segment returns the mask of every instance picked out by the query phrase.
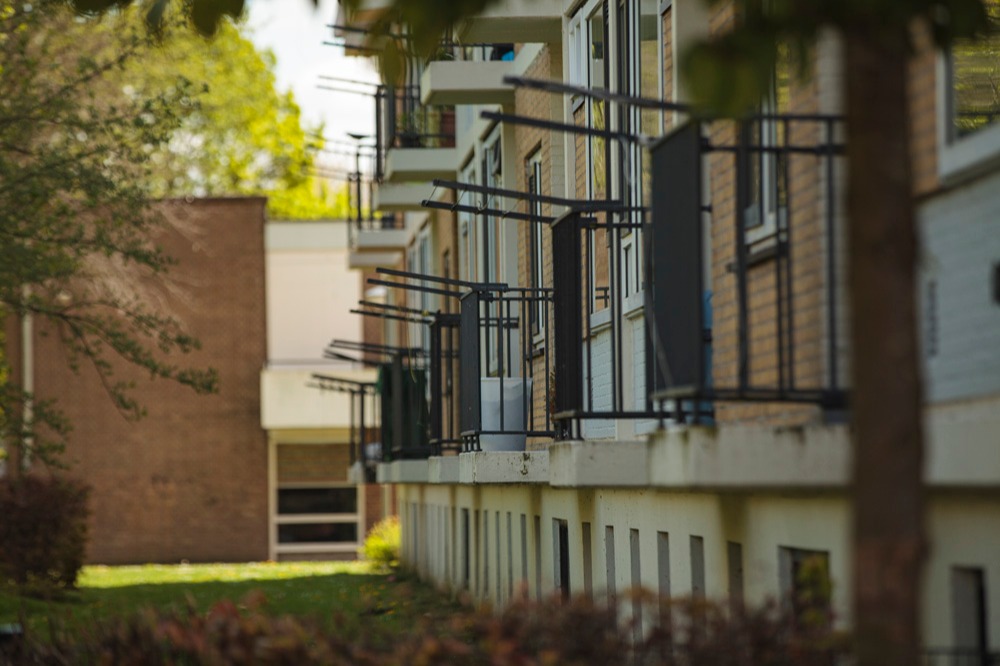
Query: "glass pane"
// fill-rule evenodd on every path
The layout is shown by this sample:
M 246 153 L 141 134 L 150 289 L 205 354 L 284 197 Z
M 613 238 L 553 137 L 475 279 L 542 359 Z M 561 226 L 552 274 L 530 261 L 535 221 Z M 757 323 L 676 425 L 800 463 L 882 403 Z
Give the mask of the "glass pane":
M 639 96 L 646 98 L 654 99 L 660 97 L 659 82 L 662 62 L 660 56 L 658 3 L 653 0 L 644 0 L 641 4 L 641 12 L 639 20 L 640 35 L 639 48 Z M 641 132 L 648 135 L 656 135 L 660 122 L 660 112 L 652 109 L 642 109 L 641 114 Z
M 357 512 L 357 490 L 351 486 L 347 488 L 292 488 L 278 489 L 278 515 L 313 514 L 353 514 Z
M 995 33 L 989 37 L 975 40 L 960 40 L 953 48 L 950 60 L 951 68 L 951 81 L 953 92 L 952 123 L 953 137 L 964 136 L 997 122 L 1000 117 L 1000 34 Z M 1000 0 L 986 0 L 985 5 L 994 25 L 994 30 L 1000 30 Z
M 351 523 L 332 524 L 328 523 L 311 523 L 307 524 L 290 524 L 278 526 L 278 543 L 283 544 L 308 543 L 353 543 L 357 541 L 357 524 Z

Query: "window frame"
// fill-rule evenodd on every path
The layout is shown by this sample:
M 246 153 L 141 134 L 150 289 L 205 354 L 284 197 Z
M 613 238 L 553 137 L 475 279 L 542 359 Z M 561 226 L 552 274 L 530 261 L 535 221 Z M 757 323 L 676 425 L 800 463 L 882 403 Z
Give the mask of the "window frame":
M 274 507 L 273 524 L 275 544 L 279 554 L 289 554 L 297 552 L 317 552 L 322 550 L 355 545 L 361 542 L 363 531 L 361 523 L 363 502 L 364 498 L 359 485 L 342 482 L 307 481 L 309 482 L 279 482 L 274 488 Z M 351 513 L 307 514 L 279 513 L 279 504 L 278 500 L 281 490 L 296 489 L 329 489 L 338 488 L 353 489 L 356 494 L 356 511 Z M 356 528 L 356 541 L 321 541 L 307 542 L 303 541 L 281 542 L 280 537 L 280 526 L 285 525 L 298 525 L 301 524 L 353 524 Z
M 529 237 L 530 286 L 535 289 L 544 289 L 545 258 L 544 251 L 544 224 L 536 220 L 530 222 Z M 527 179 L 527 189 L 530 194 L 542 195 L 544 189 L 542 185 L 542 157 L 540 148 L 534 151 L 526 160 Z M 531 316 L 531 330 L 534 344 L 538 344 L 544 336 L 546 324 L 545 302 L 536 291 L 534 295 L 538 300 L 530 310 Z M 528 199 L 529 212 L 533 217 L 540 218 L 542 214 L 542 206 L 540 202 Z
M 1000 119 L 989 126 L 961 137 L 954 136 L 952 119 L 954 111 L 952 56 L 951 49 L 939 52 L 936 64 L 936 74 L 937 87 L 936 91 L 938 166 L 938 177 L 945 183 L 952 183 L 965 177 L 979 173 L 1000 164 Z

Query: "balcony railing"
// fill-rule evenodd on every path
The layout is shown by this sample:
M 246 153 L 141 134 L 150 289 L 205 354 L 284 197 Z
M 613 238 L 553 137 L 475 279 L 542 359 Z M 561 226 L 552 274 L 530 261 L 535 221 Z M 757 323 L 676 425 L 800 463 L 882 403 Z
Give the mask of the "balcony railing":
M 672 419 L 682 422 L 712 420 L 718 401 L 797 402 L 838 410 L 847 406 L 841 359 L 844 344 L 840 323 L 841 298 L 838 163 L 844 149 L 837 141 L 841 118 L 818 116 L 759 116 L 739 122 L 718 120 L 710 125 L 688 124 L 659 142 L 652 150 L 651 208 L 640 225 L 636 211 L 614 209 L 570 212 L 552 223 L 554 308 L 555 408 L 561 438 L 616 436 L 613 420 Z M 710 189 L 703 188 L 703 174 L 712 174 Z
M 842 306 L 838 176 L 843 148 L 837 141 L 842 118 L 822 115 L 757 116 L 741 122 L 691 123 L 670 134 L 653 148 L 652 218 L 645 251 L 651 262 L 647 286 L 652 315 L 648 353 L 651 389 L 655 398 L 811 403 L 832 409 L 842 409 L 847 401 L 841 361 L 843 342 L 840 311 Z M 702 173 L 713 174 L 709 197 L 703 195 Z
M 549 347 L 548 331 L 552 328 L 548 318 L 551 290 L 544 289 L 508 288 L 505 284 L 472 289 L 461 297 L 459 362 L 460 366 L 460 429 L 464 450 L 524 450 L 529 438 L 550 438 L 554 435 L 550 406 L 553 389 L 551 369 L 546 351 Z
M 430 349 L 429 363 L 430 377 L 430 445 L 435 455 L 460 450 L 462 442 L 458 429 L 456 388 L 458 381 L 458 344 L 460 316 L 439 312 L 429 323 Z
M 359 462 L 364 472 L 365 481 L 370 483 L 375 481 L 376 475 L 375 465 L 382 457 L 380 449 L 379 402 L 377 395 L 376 384 L 317 373 L 313 373 L 311 386 L 326 391 L 333 391 L 350 395 L 349 437 L 350 461 L 352 467 Z
M 422 105 L 419 85 L 409 85 L 398 86 L 381 86 L 376 95 L 376 126 L 377 130 L 376 157 L 376 177 L 380 182 L 385 172 L 385 154 L 390 149 L 430 148 L 446 148 L 455 146 L 455 122 L 454 107 Z

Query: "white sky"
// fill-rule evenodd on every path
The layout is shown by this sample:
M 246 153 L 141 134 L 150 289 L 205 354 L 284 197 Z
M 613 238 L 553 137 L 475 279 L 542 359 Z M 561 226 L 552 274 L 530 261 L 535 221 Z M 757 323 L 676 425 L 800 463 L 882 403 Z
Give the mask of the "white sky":
M 338 9 L 337 0 L 320 0 L 316 9 L 311 0 L 247 0 L 248 35 L 258 47 L 272 49 L 277 59 L 276 75 L 279 91 L 292 90 L 302 110 L 304 123 L 308 125 L 325 124 L 324 134 L 327 138 L 351 142 L 346 133 L 370 134 L 374 133 L 374 111 L 372 97 L 321 90 L 316 86 L 320 84 L 364 90 L 369 88 L 320 80 L 320 75 L 375 82 L 379 80 L 368 58 L 345 57 L 342 48 L 322 45 L 333 38 L 333 30 L 327 26 L 334 23 Z M 322 163 L 353 168 L 353 157 L 325 154 L 320 158 Z M 327 143 L 328 148 L 351 151 L 350 146 Z

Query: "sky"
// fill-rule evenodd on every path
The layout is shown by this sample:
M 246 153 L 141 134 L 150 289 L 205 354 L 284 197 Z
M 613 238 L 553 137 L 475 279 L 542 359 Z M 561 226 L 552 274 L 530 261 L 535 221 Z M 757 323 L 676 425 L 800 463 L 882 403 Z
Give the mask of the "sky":
M 374 107 L 370 97 L 318 89 L 319 84 L 364 89 L 319 79 L 321 75 L 374 82 L 379 80 L 367 58 L 345 57 L 342 48 L 322 45 L 333 38 L 333 30 L 327 26 L 334 22 L 338 8 L 337 0 L 320 0 L 316 8 L 310 0 L 248 0 L 247 34 L 258 47 L 273 50 L 277 59 L 276 76 L 279 90 L 292 90 L 302 110 L 304 123 L 309 126 L 325 123 L 324 136 L 347 144 L 326 143 L 330 149 L 349 150 L 351 142 L 346 133 L 372 134 L 374 130 Z M 353 167 L 353 158 L 327 153 L 320 158 L 323 164 Z

